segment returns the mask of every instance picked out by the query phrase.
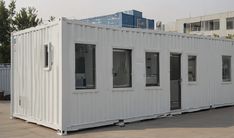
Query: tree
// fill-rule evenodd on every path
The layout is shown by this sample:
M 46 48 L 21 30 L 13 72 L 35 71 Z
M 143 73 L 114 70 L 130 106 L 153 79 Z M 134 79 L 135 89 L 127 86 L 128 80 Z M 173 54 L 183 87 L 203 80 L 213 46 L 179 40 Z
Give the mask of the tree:
M 56 18 L 57 17 L 51 16 L 50 15 L 48 22 L 53 22 Z
M 0 63 L 10 63 L 10 46 L 8 45 L 2 45 L 4 46 L 0 46 Z
M 8 10 L 5 6 L 5 2 L 2 0 L 0 0 L 0 45 L 5 46 L 5 45 L 9 45 L 10 43 L 10 28 L 9 15 Z
M 219 38 L 220 36 L 219 35 L 214 33 L 213 35 L 215 38 Z
M 17 12 L 14 20 L 14 24 L 16 28 L 16 30 L 22 30 L 27 28 L 34 27 L 40 24 L 41 22 L 42 24 L 42 19 L 39 19 L 37 16 L 37 11 L 36 9 L 32 7 L 27 7 L 29 8 L 22 8 L 18 13 Z
M 15 8 L 16 10 L 16 1 L 15 0 L 11 0 L 11 1 L 8 7 L 9 19 L 10 25 L 11 31 L 10 29 L 11 32 L 15 31 L 14 21 L 14 17 L 16 13 Z
M 234 34 L 228 34 L 226 37 L 226 39 L 234 39 Z
M 10 5 L 9 3 L 8 8 L 6 8 L 4 0 L 0 0 L 0 63 L 10 63 L 10 44 L 11 32 L 18 30 L 26 29 L 27 28 L 36 26 L 42 22 L 42 20 L 37 17 L 37 11 L 35 8 L 31 7 L 27 8 L 22 8 L 17 14 L 15 10 L 16 8 L 16 0 L 11 0 Z
M 10 36 L 11 30 L 9 16 L 9 12 L 5 5 L 5 2 L 2 0 L 0 0 L 0 63 L 9 63 L 10 61 Z

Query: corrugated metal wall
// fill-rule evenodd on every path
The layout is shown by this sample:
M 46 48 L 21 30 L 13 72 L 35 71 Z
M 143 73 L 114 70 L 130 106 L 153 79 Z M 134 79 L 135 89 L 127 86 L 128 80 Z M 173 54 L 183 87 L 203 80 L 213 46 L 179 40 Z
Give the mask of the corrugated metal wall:
M 10 65 L 2 64 L 0 64 L 0 91 L 4 91 L 4 95 L 9 95 L 10 93 L 10 69 L 11 71 Z
M 151 31 L 125 29 L 94 27 L 77 22 L 67 21 L 68 23 L 65 22 L 63 28 L 63 44 L 64 50 L 63 61 L 70 61 L 63 64 L 63 82 L 64 104 L 64 124 L 68 130 L 92 127 L 103 122 L 111 121 L 115 121 L 123 119 L 127 121 L 136 118 L 144 118 L 144 117 L 170 113 L 170 53 L 173 52 L 182 54 L 181 61 L 182 82 L 181 86 L 182 102 L 182 109 L 179 111 L 190 111 L 203 109 L 211 106 L 233 104 L 234 102 L 234 86 L 232 83 L 228 84 L 222 83 L 222 55 L 234 55 L 234 45 L 232 41 L 228 41 L 209 38 L 204 38 L 197 36 L 189 36 L 180 34 L 162 33 Z M 75 66 L 75 43 L 92 44 L 96 45 L 96 76 L 97 88 L 93 90 L 75 90 L 75 76 L 74 72 Z M 114 89 L 112 83 L 112 52 L 113 48 L 132 49 L 132 74 L 133 86 L 130 88 Z M 145 51 L 154 51 L 160 53 L 160 87 L 149 88 L 145 87 Z M 188 55 L 197 55 L 197 82 L 193 83 L 188 82 Z M 234 60 L 231 61 L 233 66 Z M 234 70 L 232 67 L 232 73 Z
M 222 83 L 222 55 L 229 55 L 234 56 L 234 42 L 225 40 L 209 38 L 172 33 L 165 33 L 153 31 L 137 29 L 111 28 L 99 26 L 95 26 L 63 18 L 61 24 L 41 27 L 13 34 L 13 36 L 16 42 L 12 49 L 12 54 L 13 58 L 12 63 L 13 72 L 12 89 L 14 93 L 13 106 L 14 116 L 18 117 L 50 127 L 66 131 L 92 127 L 108 124 L 122 120 L 129 121 L 152 117 L 171 113 L 170 106 L 170 53 L 181 53 L 181 59 L 182 85 L 181 83 L 182 105 L 180 112 L 198 110 L 213 106 L 220 106 L 234 104 L 234 83 Z M 75 43 L 90 44 L 96 45 L 96 89 L 88 90 L 75 90 Z M 132 88 L 113 88 L 112 66 L 113 56 L 113 48 L 132 49 Z M 145 52 L 153 52 L 159 52 L 160 60 L 160 87 L 145 87 Z M 43 69 L 43 44 L 51 42 L 53 46 L 53 64 L 51 70 L 49 71 Z M 197 82 L 193 83 L 188 82 L 188 55 L 197 55 Z M 232 78 L 234 78 L 234 73 L 232 73 Z M 232 58 L 232 66 L 234 63 Z
M 13 103 L 13 116 L 18 117 L 40 124 L 57 129 L 61 128 L 61 114 L 60 97 L 59 84 L 61 75 L 59 75 L 60 68 L 59 59 L 61 55 L 60 46 L 60 33 L 61 33 L 59 24 L 55 24 L 53 25 L 40 27 L 26 31 L 19 32 L 13 34 L 12 38 L 14 39 L 12 43 L 12 75 L 13 75 L 12 79 Z M 44 50 L 45 52 L 44 45 L 51 43 L 52 59 L 52 65 L 50 70 L 44 69 Z

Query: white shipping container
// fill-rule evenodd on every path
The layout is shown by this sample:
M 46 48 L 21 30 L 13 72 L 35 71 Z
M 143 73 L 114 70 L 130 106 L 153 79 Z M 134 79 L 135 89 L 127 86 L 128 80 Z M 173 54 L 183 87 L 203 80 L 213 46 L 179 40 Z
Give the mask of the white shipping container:
M 12 116 L 49 127 L 57 130 L 62 134 L 66 134 L 67 131 L 77 130 L 121 122 L 128 122 L 157 117 L 170 114 L 195 111 L 212 107 L 230 105 L 234 105 L 234 85 L 232 82 L 233 72 L 234 41 L 222 39 L 175 33 L 160 32 L 152 30 L 135 29 L 125 28 L 119 28 L 83 23 L 78 21 L 61 18 L 60 20 L 50 24 L 24 30 L 12 34 L 12 83 L 11 87 L 12 95 Z
M 10 70 L 10 65 L 4 64 L 0 64 L 0 92 L 4 92 L 4 96 L 9 95 L 10 95 L 10 72 L 11 68 Z

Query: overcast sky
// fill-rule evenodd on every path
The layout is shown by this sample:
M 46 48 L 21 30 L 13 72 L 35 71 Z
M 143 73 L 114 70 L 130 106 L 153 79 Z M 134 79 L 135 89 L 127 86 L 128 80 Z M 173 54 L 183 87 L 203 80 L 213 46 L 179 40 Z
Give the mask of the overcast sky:
M 169 22 L 174 21 L 179 18 L 183 18 L 215 13 L 229 11 L 234 11 L 234 0 L 17 0 L 17 9 L 24 7 L 32 6 L 38 9 L 38 15 L 44 19 L 48 19 L 49 16 L 74 18 L 80 19 L 97 16 L 111 14 L 120 11 L 135 9 L 143 12 L 143 16 L 154 19 L 157 21 L 159 20 L 165 23 Z M 10 0 L 5 0 L 8 4 Z

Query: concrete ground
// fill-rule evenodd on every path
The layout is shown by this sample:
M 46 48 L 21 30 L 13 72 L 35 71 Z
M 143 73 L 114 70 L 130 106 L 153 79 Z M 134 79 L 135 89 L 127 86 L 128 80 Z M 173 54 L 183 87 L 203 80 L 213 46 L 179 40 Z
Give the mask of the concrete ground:
M 125 127 L 111 126 L 97 128 L 80 131 L 69 133 L 69 135 L 62 137 L 71 138 L 234 138 L 234 107 L 228 107 L 222 108 L 209 110 L 205 111 L 186 114 L 181 115 L 172 117 L 145 121 L 128 124 Z M 9 102 L 4 102 L 0 101 L 0 138 L 56 138 L 60 138 L 63 136 L 58 136 L 54 130 L 33 124 L 17 119 L 9 120 L 9 109 L 10 105 Z

